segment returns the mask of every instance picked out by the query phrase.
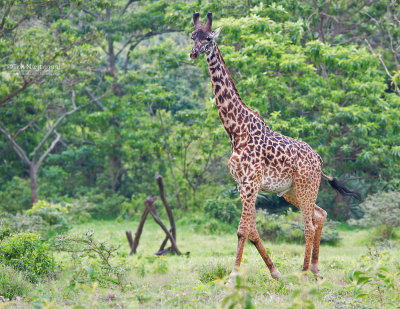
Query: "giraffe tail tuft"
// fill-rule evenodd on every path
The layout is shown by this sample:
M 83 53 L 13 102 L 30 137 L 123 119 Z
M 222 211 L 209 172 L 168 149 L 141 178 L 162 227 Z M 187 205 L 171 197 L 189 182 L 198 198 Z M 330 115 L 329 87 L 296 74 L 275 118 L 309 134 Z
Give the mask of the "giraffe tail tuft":
M 332 187 L 333 188 L 342 195 L 346 196 L 350 196 L 355 198 L 361 201 L 361 196 L 357 191 L 351 190 L 344 186 L 345 185 L 341 183 L 334 177 L 330 177 L 321 172 L 321 175 L 328 180 L 329 183 Z

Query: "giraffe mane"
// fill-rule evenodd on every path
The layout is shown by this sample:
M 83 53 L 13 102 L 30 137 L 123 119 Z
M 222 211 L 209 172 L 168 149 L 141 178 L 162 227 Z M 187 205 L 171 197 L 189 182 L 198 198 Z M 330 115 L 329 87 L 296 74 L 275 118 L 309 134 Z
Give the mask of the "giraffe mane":
M 229 71 L 223 58 L 220 50 L 217 44 L 215 42 L 216 47 L 223 64 L 225 70 L 229 79 L 230 83 L 233 88 L 234 91 L 241 103 L 243 103 L 243 104 L 248 111 L 252 113 L 255 117 L 259 118 L 260 120 L 264 122 L 264 121 L 259 112 L 252 109 L 245 104 L 241 98 L 241 97 L 237 89 Z

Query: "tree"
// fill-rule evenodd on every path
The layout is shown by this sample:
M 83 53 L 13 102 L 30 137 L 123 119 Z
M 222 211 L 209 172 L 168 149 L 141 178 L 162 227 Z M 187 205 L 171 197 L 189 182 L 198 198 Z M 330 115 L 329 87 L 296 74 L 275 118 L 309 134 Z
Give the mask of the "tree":
M 24 149 L 20 146 L 16 140 L 16 138 L 21 132 L 25 130 L 35 122 L 33 120 L 23 128 L 19 130 L 14 134 L 10 134 L 4 124 L 0 120 L 0 130 L 6 137 L 9 141 L 11 145 L 14 150 L 22 160 L 29 168 L 29 173 L 31 184 L 31 200 L 34 205 L 38 200 L 37 187 L 37 173 L 42 163 L 55 147 L 60 140 L 61 136 L 56 130 L 65 118 L 71 115 L 80 109 L 76 106 L 75 101 L 75 93 L 72 89 L 72 97 L 71 99 L 73 108 L 70 111 L 64 112 L 57 118 L 53 125 L 51 125 L 40 142 L 35 148 L 31 160 Z M 51 143 L 47 148 L 41 155 L 41 153 L 44 148 L 46 143 L 53 135 L 55 136 Z

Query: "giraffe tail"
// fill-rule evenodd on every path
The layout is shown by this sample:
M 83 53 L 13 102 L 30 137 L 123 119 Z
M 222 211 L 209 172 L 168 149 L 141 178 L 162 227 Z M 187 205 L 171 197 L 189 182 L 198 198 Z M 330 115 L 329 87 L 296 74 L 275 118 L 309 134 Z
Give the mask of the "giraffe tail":
M 355 198 L 359 200 L 361 200 L 361 195 L 357 192 L 353 190 L 351 190 L 344 186 L 344 184 L 340 183 L 335 177 L 331 177 L 326 175 L 321 171 L 321 176 L 327 179 L 329 183 L 332 187 L 333 188 L 342 195 L 346 196 L 350 196 Z

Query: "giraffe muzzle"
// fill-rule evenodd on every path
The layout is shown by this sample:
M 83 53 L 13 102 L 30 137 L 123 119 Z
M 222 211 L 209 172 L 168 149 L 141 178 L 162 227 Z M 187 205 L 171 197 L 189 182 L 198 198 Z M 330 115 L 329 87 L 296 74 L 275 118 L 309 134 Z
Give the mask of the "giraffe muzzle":
M 197 50 L 192 50 L 190 53 L 190 58 L 192 59 L 196 59 L 198 57 L 199 53 Z

